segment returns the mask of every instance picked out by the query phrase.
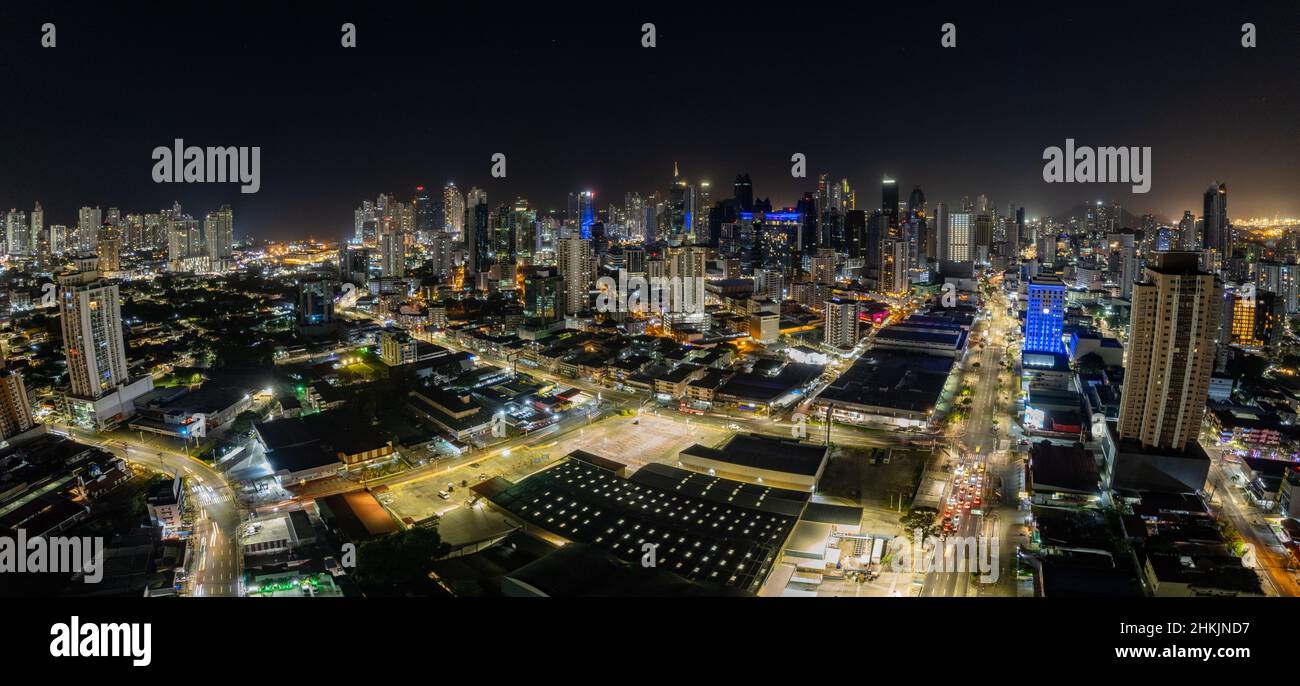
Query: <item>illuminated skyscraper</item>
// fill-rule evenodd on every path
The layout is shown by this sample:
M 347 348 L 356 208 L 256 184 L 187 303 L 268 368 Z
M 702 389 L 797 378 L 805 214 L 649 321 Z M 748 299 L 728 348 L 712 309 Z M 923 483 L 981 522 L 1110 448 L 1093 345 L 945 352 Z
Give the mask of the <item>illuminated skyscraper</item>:
M 882 201 L 881 210 L 886 219 L 888 226 L 892 228 L 898 225 L 899 216 L 899 193 L 897 181 L 885 175 L 882 180 Z
M 1028 352 L 1057 354 L 1065 352 L 1062 336 L 1065 316 L 1065 307 L 1067 295 L 1065 285 L 1059 277 L 1048 275 L 1033 278 L 1028 286 L 1025 333 L 1023 351 Z
M 1202 248 L 1210 251 L 1215 257 L 1216 267 L 1232 256 L 1233 236 L 1227 213 L 1227 184 L 1219 183 L 1210 186 L 1203 195 L 1203 233 Z
M 97 258 L 79 258 L 76 271 L 59 275 L 61 328 L 72 394 L 87 399 L 95 399 L 128 382 L 128 371 L 123 334 L 118 284 L 100 278 Z
M 558 271 L 564 282 L 564 314 L 577 313 L 587 308 L 591 301 L 591 285 L 594 279 L 595 268 L 590 242 L 574 237 L 558 240 L 557 251 Z
M 1198 435 L 1205 409 L 1210 377 L 1214 369 L 1223 291 L 1215 276 L 1198 268 L 1199 254 L 1190 252 L 1166 252 L 1152 254 L 1142 281 L 1134 284 L 1125 377 L 1119 420 L 1119 438 L 1139 441 L 1143 446 L 1181 450 Z
M 940 222 L 940 242 L 946 249 L 946 254 L 940 257 L 952 262 L 971 262 L 974 256 L 972 242 L 973 220 L 974 215 L 969 212 L 948 213 L 941 203 L 941 209 L 936 214 L 936 218 Z
M 443 190 L 443 230 L 458 238 L 462 236 L 467 220 L 467 207 L 473 205 L 473 201 L 468 201 L 461 193 L 454 182 L 449 181 Z M 483 193 L 477 189 L 471 189 L 471 195 L 476 191 Z
M 16 370 L 0 369 L 0 439 L 6 440 L 35 427 L 29 400 L 22 377 Z

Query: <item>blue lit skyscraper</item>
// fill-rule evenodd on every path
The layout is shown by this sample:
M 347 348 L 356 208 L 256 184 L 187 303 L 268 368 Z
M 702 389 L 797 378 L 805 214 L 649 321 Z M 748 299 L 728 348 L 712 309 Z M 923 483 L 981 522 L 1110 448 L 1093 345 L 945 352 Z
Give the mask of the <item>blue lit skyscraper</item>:
M 594 192 L 590 191 L 583 191 L 579 197 L 579 215 L 580 237 L 585 240 L 591 240 L 591 227 L 596 222 L 594 196 Z
M 1053 354 L 1065 352 L 1062 337 L 1065 313 L 1066 287 L 1059 277 L 1047 275 L 1034 278 L 1029 284 L 1026 317 L 1024 351 Z

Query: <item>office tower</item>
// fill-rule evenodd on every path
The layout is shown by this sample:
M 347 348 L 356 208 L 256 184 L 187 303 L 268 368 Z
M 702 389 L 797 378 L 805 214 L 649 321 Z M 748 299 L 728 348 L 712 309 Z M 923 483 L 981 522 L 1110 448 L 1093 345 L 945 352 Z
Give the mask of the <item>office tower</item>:
M 1145 447 L 1180 450 L 1198 435 L 1205 407 L 1209 382 L 1215 363 L 1215 338 L 1219 328 L 1222 288 L 1214 276 L 1199 269 L 1197 254 L 1192 252 L 1164 252 L 1151 255 L 1143 280 L 1134 285 L 1125 378 L 1119 422 L 1119 438 L 1135 440 Z
M 1227 192 L 1226 183 L 1212 184 L 1203 195 L 1203 233 L 1202 248 L 1211 252 L 1215 257 L 1215 270 L 1232 256 L 1233 236 L 1227 213 Z
M 973 219 L 973 231 L 974 235 L 973 242 L 974 248 L 973 259 L 982 263 L 987 262 L 991 252 L 991 248 L 994 244 L 994 216 L 992 212 L 987 210 L 982 210 L 975 213 Z M 987 200 L 984 196 L 980 196 L 980 202 L 987 206 Z
M 495 262 L 491 235 L 490 215 L 486 192 L 474 186 L 469 190 L 466 197 L 466 217 L 463 224 L 467 256 L 467 271 L 472 274 L 486 273 Z
M 1027 352 L 1057 354 L 1064 353 L 1063 334 L 1067 294 L 1065 285 L 1060 278 L 1052 275 L 1041 275 L 1032 279 L 1028 285 L 1025 332 L 1023 350 Z
M 896 227 L 899 222 L 899 192 L 896 180 L 886 176 L 882 178 L 882 198 L 881 211 L 886 219 L 887 225 L 891 228 Z
M 340 248 L 339 272 L 341 280 L 363 288 L 369 283 L 369 275 L 370 249 L 355 245 L 345 245 Z
M 644 275 L 646 268 L 646 257 L 645 248 L 638 246 L 627 246 L 623 248 L 624 260 L 624 269 L 630 275 Z
M 909 195 L 907 209 L 909 213 L 927 217 L 928 209 L 926 199 L 923 191 L 919 185 L 915 185 Z
M 564 280 L 555 267 L 532 267 L 523 277 L 524 305 L 523 316 L 531 322 L 539 324 L 550 324 L 562 318 L 564 305 Z
M 711 183 L 703 180 L 695 189 L 691 212 L 692 223 L 689 229 L 694 241 L 699 242 L 708 235 L 709 210 L 712 202 L 711 195 Z
M 846 212 L 844 216 L 845 253 L 860 266 L 860 262 L 864 256 L 866 249 L 868 216 L 865 210 L 852 209 Z
M 624 207 L 625 220 L 624 233 L 630 239 L 636 241 L 645 241 L 646 234 L 644 200 L 638 193 L 626 193 Z
M 74 248 L 79 251 L 86 252 L 94 252 L 99 229 L 102 224 L 102 214 L 99 207 L 83 207 L 79 209 L 77 229 L 74 241 Z M 176 204 L 176 214 L 180 213 L 179 204 Z
M 449 181 L 444 188 L 443 193 L 442 211 L 443 219 L 443 230 L 458 238 L 462 237 L 467 219 L 467 209 L 472 203 L 459 190 L 454 182 Z M 471 189 L 470 193 L 484 193 L 476 189 Z
M 31 407 L 22 376 L 16 371 L 8 369 L 0 369 L 0 439 L 6 440 L 31 429 L 35 426 Z
M 754 201 L 752 181 L 749 174 L 745 173 L 737 176 L 733 184 L 733 194 L 738 211 L 749 212 L 754 210 Z
M 332 279 L 324 278 L 306 279 L 299 283 L 299 290 L 297 320 L 298 326 L 316 326 L 328 324 L 333 322 L 335 294 L 335 283 Z
M 100 278 L 97 258 L 80 258 L 75 271 L 59 275 L 61 324 L 64 348 L 72 394 L 84 399 L 95 399 L 129 382 L 121 315 L 118 284 Z
M 577 195 L 576 221 L 581 239 L 591 239 L 591 227 L 596 221 L 596 216 L 594 196 L 594 191 L 583 191 Z
M 532 264 L 534 255 L 540 248 L 540 235 L 537 228 L 536 213 L 530 208 L 527 199 L 517 198 L 512 205 L 504 205 L 498 208 L 494 232 L 496 258 L 498 264 L 511 264 L 518 263 L 526 265 Z
M 680 177 L 676 163 L 674 163 L 674 179 L 669 191 L 667 203 L 668 239 L 672 244 L 677 245 L 689 241 L 688 234 L 692 228 L 694 201 L 694 190 L 684 178 Z
M 233 214 L 229 205 L 222 205 L 217 211 L 209 212 L 206 216 L 204 223 L 203 233 L 206 245 L 206 251 L 212 262 L 212 270 L 222 272 L 233 253 Z
M 30 254 L 30 228 L 28 224 L 26 212 L 11 208 L 7 215 L 7 219 L 5 223 L 6 253 L 11 256 L 25 256 Z
M 971 262 L 974 258 L 974 248 L 972 244 L 974 215 L 969 212 L 963 212 L 947 213 L 945 208 L 941 210 L 946 217 L 946 236 L 941 234 L 941 243 L 947 247 L 947 253 L 944 259 L 953 262 Z M 945 228 L 941 223 L 940 230 Z
M 413 202 L 413 206 L 415 221 L 415 228 L 421 240 L 428 240 L 434 231 L 444 229 L 437 224 L 438 207 L 431 194 L 424 185 L 416 185 Z
M 886 238 L 881 242 L 879 280 L 879 291 L 885 294 L 893 296 L 901 296 L 906 295 L 910 288 L 909 245 L 907 239 L 897 238 Z
M 557 261 L 558 271 L 564 282 L 564 314 L 574 314 L 589 308 L 591 300 L 590 288 L 594 277 L 595 268 L 590 242 L 576 237 L 571 237 L 558 240 L 557 251 Z
M 824 345 L 839 349 L 852 349 L 857 343 L 859 339 L 858 330 L 859 308 L 857 301 L 835 298 L 824 301 Z

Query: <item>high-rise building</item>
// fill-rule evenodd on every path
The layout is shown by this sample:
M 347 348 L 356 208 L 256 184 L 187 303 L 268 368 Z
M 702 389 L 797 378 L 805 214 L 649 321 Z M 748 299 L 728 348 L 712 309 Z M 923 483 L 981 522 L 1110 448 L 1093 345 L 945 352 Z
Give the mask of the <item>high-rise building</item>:
M 6 253 L 11 256 L 25 256 L 33 254 L 31 248 L 31 234 L 26 212 L 15 209 L 11 209 L 8 213 L 5 225 Z
M 898 238 L 886 238 L 881 242 L 879 280 L 879 291 L 885 294 L 896 297 L 906 295 L 910 288 L 909 244 L 906 239 Z
M 1145 447 L 1180 450 L 1199 433 L 1205 408 L 1209 381 L 1215 365 L 1215 340 L 1219 327 L 1222 287 L 1213 275 L 1199 269 L 1199 256 L 1192 252 L 1164 252 L 1151 255 L 1143 279 L 1134 285 L 1125 378 L 1119 421 L 1120 440 L 1135 440 Z
M 1215 268 L 1232 256 L 1233 238 L 1227 212 L 1227 188 L 1225 183 L 1218 183 L 1210 186 L 1203 195 L 1203 233 L 1202 248 L 1211 252 L 1215 259 Z
M 100 271 L 106 273 L 117 272 L 121 270 L 121 255 L 123 247 L 122 233 L 115 224 L 105 223 L 101 228 L 97 239 L 96 252 Z
M 35 424 L 30 403 L 22 376 L 16 371 L 8 369 L 0 369 L 0 439 L 6 440 L 33 428 Z
M 549 324 L 557 321 L 563 317 L 565 304 L 564 295 L 564 280 L 555 267 L 534 267 L 523 277 L 524 303 L 524 316 L 531 322 L 539 324 Z
M 584 191 L 578 194 L 577 223 L 579 229 L 580 235 L 583 239 L 591 239 L 591 226 L 596 223 L 596 215 L 594 195 L 594 191 Z
M 119 289 L 117 284 L 100 278 L 97 258 L 80 258 L 75 271 L 59 275 L 61 328 L 72 394 L 84 399 L 96 399 L 118 387 L 128 383 L 128 371 L 121 316 Z
M 324 278 L 306 279 L 299 283 L 297 322 L 299 326 L 316 326 L 328 324 L 334 320 L 334 307 L 335 283 L 332 279 Z
M 79 211 L 77 228 L 73 243 L 76 250 L 83 252 L 94 252 L 99 230 L 102 224 L 102 214 L 99 207 L 82 207 Z M 180 206 L 175 204 L 175 214 L 180 215 Z
M 412 204 L 414 213 L 415 229 L 421 240 L 428 240 L 435 230 L 442 230 L 443 227 L 436 225 L 438 207 L 431 194 L 424 185 L 416 185 L 415 192 Z
M 390 277 L 400 278 L 405 276 L 406 260 L 405 242 L 407 234 L 399 231 L 390 231 L 383 234 L 380 239 L 381 257 L 381 276 Z
M 892 228 L 898 225 L 899 221 L 899 192 L 897 181 L 887 176 L 882 178 L 882 199 L 881 210 L 886 219 L 888 226 Z
M 67 250 L 67 229 L 66 225 L 56 224 L 50 226 L 48 232 L 49 255 L 54 256 L 60 256 Z
M 754 201 L 752 181 L 749 174 L 745 173 L 737 176 L 733 184 L 733 193 L 738 211 L 749 212 L 754 210 Z
M 557 244 L 557 261 L 558 271 L 564 282 L 564 314 L 575 314 L 588 308 L 591 301 L 591 285 L 594 279 L 595 267 L 590 242 L 577 237 L 561 238 Z
M 1178 225 L 1178 233 L 1179 239 L 1176 243 L 1176 250 L 1197 251 L 1202 250 L 1201 239 L 1197 232 L 1197 222 L 1191 210 L 1186 209 Z
M 469 190 L 466 197 L 466 218 L 463 225 L 466 245 L 467 261 L 467 271 L 473 274 L 487 273 L 495 261 L 490 226 L 490 212 L 487 202 L 487 195 L 485 191 L 475 187 Z
M 443 230 L 457 237 L 461 237 L 465 227 L 467 219 L 466 208 L 473 203 L 466 200 L 465 196 L 461 194 L 454 182 L 449 181 L 443 190 Z M 471 189 L 470 193 L 473 194 L 477 189 Z M 482 195 L 482 191 L 477 191 Z
M 831 347 L 844 350 L 851 349 L 858 343 L 859 337 L 858 332 L 859 306 L 857 301 L 834 298 L 824 302 L 824 344 Z
M 973 225 L 974 215 L 969 212 L 962 212 L 948 213 L 944 207 L 940 204 L 942 214 L 936 213 L 937 220 L 941 222 L 940 227 L 940 244 L 946 247 L 946 255 L 942 258 L 952 262 L 970 262 L 974 259 L 973 234 Z
M 233 253 L 233 214 L 229 205 L 222 205 L 219 209 L 207 214 L 204 223 L 203 232 L 207 254 L 212 259 L 212 267 L 214 271 L 224 271 Z
M 1058 236 L 1056 230 L 1048 227 L 1044 227 L 1039 230 L 1039 234 L 1036 241 L 1036 247 L 1037 257 L 1040 265 L 1050 267 L 1054 266 L 1056 261 L 1057 246 Z
M 31 245 L 32 254 L 41 255 L 48 255 L 48 235 L 44 221 L 44 213 L 42 205 L 37 201 L 31 215 L 29 240 Z
M 1041 275 L 1032 279 L 1028 285 L 1025 332 L 1023 350 L 1027 352 L 1057 354 L 1064 353 L 1063 332 L 1067 295 L 1066 287 L 1059 277 L 1051 275 Z
M 637 193 L 627 193 L 625 197 L 624 211 L 625 217 L 624 233 L 630 239 L 636 241 L 645 241 L 647 228 L 645 224 L 645 207 L 643 198 Z

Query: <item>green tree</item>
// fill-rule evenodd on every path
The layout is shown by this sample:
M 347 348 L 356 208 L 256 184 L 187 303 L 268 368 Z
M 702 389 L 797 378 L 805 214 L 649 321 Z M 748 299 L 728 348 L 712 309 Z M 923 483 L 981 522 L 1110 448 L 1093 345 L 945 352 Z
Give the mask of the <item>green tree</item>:
M 436 592 L 436 586 L 428 576 L 431 562 L 449 553 L 450 546 L 443 542 L 436 529 L 426 528 L 411 528 L 385 537 L 364 542 L 357 549 L 356 581 L 368 596 L 393 596 L 426 595 Z
M 900 518 L 900 523 L 904 529 L 904 535 L 912 542 L 918 529 L 923 537 L 938 535 L 939 531 L 936 522 L 939 513 L 937 509 L 925 506 L 912 508 Z
M 249 411 L 244 411 L 237 416 L 232 423 L 231 428 L 234 433 L 241 436 L 247 434 L 252 428 L 254 423 L 258 421 L 259 417 L 256 413 Z

